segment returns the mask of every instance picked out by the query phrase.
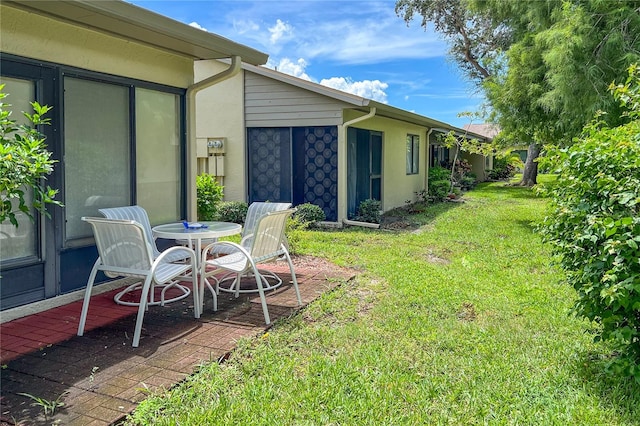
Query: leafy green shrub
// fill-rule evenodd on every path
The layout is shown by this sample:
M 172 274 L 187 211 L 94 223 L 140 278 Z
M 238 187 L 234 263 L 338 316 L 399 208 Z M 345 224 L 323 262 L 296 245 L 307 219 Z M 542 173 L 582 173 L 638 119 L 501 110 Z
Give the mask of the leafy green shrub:
M 310 203 L 305 203 L 300 205 L 296 206 L 297 211 L 293 214 L 293 218 L 299 222 L 303 228 L 311 228 L 317 226 L 318 222 L 324 221 L 327 217 L 321 207 Z
M 445 199 L 451 188 L 451 171 L 445 168 L 438 166 L 429 168 L 428 195 L 429 200 L 437 202 Z
M 18 125 L 16 121 L 11 119 L 12 112 L 5 108 L 12 106 L 1 101 L 9 94 L 2 92 L 5 84 L 0 84 L 0 138 L 2 142 L 0 146 L 0 224 L 8 219 L 14 226 L 18 226 L 17 214 L 21 212 L 33 219 L 32 208 L 49 215 L 45 208 L 46 204 L 62 205 L 59 201 L 53 200 L 58 191 L 48 186 L 41 186 L 41 181 L 51 174 L 56 160 L 51 159 L 51 152 L 46 149 L 45 138 L 35 127 L 50 124 L 50 118 L 42 118 L 51 108 L 47 106 L 42 106 L 36 102 L 31 103 L 34 110 L 33 114 L 22 112 L 32 125 Z M 25 199 L 26 191 L 33 191 L 33 199 L 29 205 Z
M 222 201 L 223 195 L 223 188 L 217 181 L 215 177 L 209 174 L 202 174 L 197 176 L 196 180 L 197 194 L 197 206 L 198 220 L 207 221 L 215 220 L 218 204 Z
M 594 340 L 611 341 L 619 354 L 606 365 L 609 371 L 632 377 L 640 383 L 640 140 L 640 72 L 633 66 L 626 84 L 612 87 L 614 96 L 631 110 L 626 114 L 630 119 L 626 124 L 611 128 L 598 121 L 586 126 L 582 137 L 569 148 L 549 147 L 544 161 L 558 171 L 558 178 L 553 186 L 541 190 L 551 197 L 551 210 L 539 228 L 546 241 L 550 243 L 561 267 L 566 271 L 567 280 L 577 291 L 578 299 L 574 308 L 575 313 L 600 325 Z
M 477 181 L 475 177 L 470 175 L 467 175 L 462 178 L 459 183 L 462 189 L 464 190 L 468 190 L 473 188 L 477 185 Z
M 222 202 L 218 205 L 216 216 L 216 220 L 226 222 L 231 222 L 241 224 L 243 224 L 245 221 L 248 209 L 248 205 L 246 202 L 238 201 L 228 201 Z
M 442 201 L 446 198 L 450 191 L 451 183 L 449 179 L 443 180 L 429 181 L 429 194 L 430 198 L 434 201 Z
M 381 209 L 381 205 L 380 201 L 372 199 L 368 199 L 361 202 L 358 209 L 356 220 L 363 222 L 374 223 L 380 224 L 381 215 L 380 211 Z
M 450 178 L 451 172 L 450 170 L 443 167 L 437 166 L 429 168 L 428 176 L 429 180 L 430 181 L 449 180 Z
M 513 165 L 508 158 L 501 157 L 503 158 L 495 157 L 493 163 L 493 169 L 489 170 L 487 175 L 490 180 L 501 180 L 508 179 L 514 176 L 517 170 L 516 166 Z

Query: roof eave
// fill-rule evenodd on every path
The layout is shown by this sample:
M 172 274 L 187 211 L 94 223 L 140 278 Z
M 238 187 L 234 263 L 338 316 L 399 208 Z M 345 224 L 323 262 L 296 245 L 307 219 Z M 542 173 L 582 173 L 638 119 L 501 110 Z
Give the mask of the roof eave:
M 135 41 L 195 59 L 217 59 L 240 56 L 244 62 L 258 65 L 266 63 L 269 55 L 219 36 L 190 26 L 156 13 L 119 0 L 102 1 L 80 0 L 47 1 L 39 0 L 4 0 L 3 4 L 51 17 L 129 40 Z

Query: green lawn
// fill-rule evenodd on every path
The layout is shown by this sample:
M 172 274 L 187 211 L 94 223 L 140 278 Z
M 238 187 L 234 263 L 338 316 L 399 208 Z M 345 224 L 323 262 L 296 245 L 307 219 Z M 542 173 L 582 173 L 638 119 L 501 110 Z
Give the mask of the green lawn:
M 549 253 L 533 230 L 533 224 L 542 218 L 546 200 L 534 197 L 530 189 L 493 184 L 484 184 L 464 196 L 466 202 L 438 204 L 410 219 L 423 224 L 418 230 L 398 232 L 363 229 L 305 232 L 299 244 L 302 253 L 325 257 L 342 266 L 353 267 L 360 271 L 357 279 L 324 296 L 295 317 L 276 325 L 266 337 L 242 341 L 233 356 L 226 363 L 207 365 L 180 386 L 143 402 L 130 420 L 133 424 L 344 425 L 501 424 L 615 425 L 640 424 L 640 386 L 603 375 L 603 359 L 610 355 L 605 346 L 593 344 L 585 323 L 569 315 L 574 290 L 561 283 L 562 275 L 550 265 Z

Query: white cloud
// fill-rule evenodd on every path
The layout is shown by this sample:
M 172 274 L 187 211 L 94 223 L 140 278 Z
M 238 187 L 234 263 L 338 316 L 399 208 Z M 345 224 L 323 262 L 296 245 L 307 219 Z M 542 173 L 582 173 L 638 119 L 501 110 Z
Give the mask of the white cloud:
M 205 31 L 209 31 L 207 29 L 201 26 L 201 25 L 194 21 L 194 22 L 189 23 L 189 26 Z
M 388 87 L 388 84 L 377 80 L 371 80 L 353 81 L 349 78 L 339 77 L 332 77 L 332 78 L 320 80 L 320 84 L 329 87 L 370 99 L 387 104 L 387 95 L 385 91 Z
M 240 35 L 250 34 L 250 35 L 255 33 L 260 30 L 260 25 L 255 22 L 251 20 L 233 20 L 233 28 L 236 33 Z
M 265 67 L 274 69 L 280 72 L 322 85 L 383 103 L 388 103 L 386 91 L 389 85 L 379 80 L 368 80 L 354 81 L 350 78 L 340 77 L 334 77 L 318 81 L 309 76 L 306 72 L 306 68 L 309 64 L 305 59 L 301 58 L 295 61 L 288 58 L 281 58 L 277 63 L 270 58 Z
M 267 28 L 271 34 L 270 39 L 271 44 L 275 44 L 282 39 L 288 39 L 292 34 L 292 30 L 293 30 L 292 26 L 286 23 L 277 18 L 276 23 L 273 27 Z
M 305 71 L 308 64 L 303 58 L 299 58 L 296 62 L 288 58 L 281 58 L 277 64 L 270 59 L 266 65 L 267 69 L 268 68 L 274 69 L 280 72 L 300 78 L 309 81 L 314 81 Z

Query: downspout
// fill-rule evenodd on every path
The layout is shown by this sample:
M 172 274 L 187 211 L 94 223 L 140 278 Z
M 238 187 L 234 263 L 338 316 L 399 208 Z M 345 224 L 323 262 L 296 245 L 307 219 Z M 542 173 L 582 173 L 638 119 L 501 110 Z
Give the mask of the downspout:
M 223 71 L 191 85 L 187 89 L 186 93 L 187 101 L 187 117 L 188 121 L 187 128 L 187 175 L 186 179 L 187 189 L 187 215 L 189 220 L 197 220 L 197 195 L 195 178 L 197 171 L 197 166 L 195 158 L 196 144 L 196 96 L 198 92 L 213 85 L 217 84 L 234 76 L 240 72 L 242 60 L 240 56 L 232 56 L 230 67 Z
M 343 175 L 341 182 L 339 194 L 343 194 L 342 211 L 342 223 L 350 224 L 346 222 L 352 222 L 346 219 L 347 215 L 346 213 L 347 201 L 347 161 L 347 128 L 357 123 L 371 118 L 375 116 L 377 112 L 377 107 L 371 107 L 369 113 L 363 116 L 355 118 L 342 124 L 339 128 L 341 133 L 340 138 L 344 143 L 341 152 L 338 157 L 340 163 L 339 170 L 344 170 L 345 174 L 339 173 L 339 177 Z M 359 222 L 354 222 L 352 224 L 357 225 L 362 224 Z
M 428 193 L 429 175 L 428 175 L 430 167 L 429 159 L 430 153 L 430 136 L 435 128 L 430 128 L 426 136 L 426 147 L 425 152 L 426 150 L 425 171 L 425 176 L 424 183 L 425 181 L 424 187 L 425 193 L 429 194 Z

